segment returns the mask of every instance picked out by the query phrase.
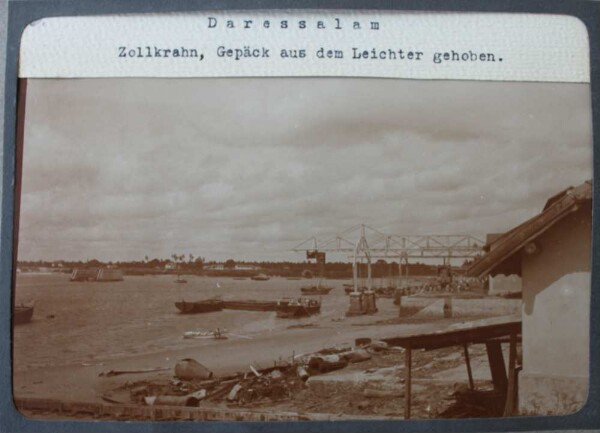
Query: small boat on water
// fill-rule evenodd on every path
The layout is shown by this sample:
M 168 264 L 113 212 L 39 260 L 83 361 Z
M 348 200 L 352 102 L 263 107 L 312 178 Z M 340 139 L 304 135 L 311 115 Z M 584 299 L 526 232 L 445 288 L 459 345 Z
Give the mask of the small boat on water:
M 220 329 L 218 328 L 212 331 L 190 331 L 184 332 L 183 337 L 185 339 L 212 339 L 221 340 L 228 339 L 227 334 L 226 336 L 227 330 L 225 329 Z
M 276 312 L 278 318 L 299 318 L 311 316 L 320 313 L 321 305 L 320 301 L 314 299 L 298 298 L 299 299 L 291 298 L 285 298 L 278 301 Z
M 326 295 L 330 293 L 333 289 L 333 287 L 322 286 L 320 285 L 315 285 L 317 286 L 313 286 L 301 287 L 301 291 L 303 294 L 310 295 Z
M 264 274 L 259 274 L 251 277 L 251 280 L 258 281 L 267 281 L 271 278 Z
M 175 302 L 175 306 L 179 309 L 180 313 L 185 314 L 192 314 L 212 312 L 217 311 L 221 311 L 223 308 L 223 301 L 219 299 L 211 299 L 207 300 L 191 302 L 187 302 L 183 300 L 179 302 Z
M 13 310 L 13 321 L 14 325 L 19 325 L 27 323 L 31 321 L 34 311 L 34 305 L 29 306 L 21 304 L 22 305 L 15 306 Z
M 184 278 L 180 276 L 177 276 L 176 280 L 174 281 L 177 283 L 187 283 L 188 281 Z

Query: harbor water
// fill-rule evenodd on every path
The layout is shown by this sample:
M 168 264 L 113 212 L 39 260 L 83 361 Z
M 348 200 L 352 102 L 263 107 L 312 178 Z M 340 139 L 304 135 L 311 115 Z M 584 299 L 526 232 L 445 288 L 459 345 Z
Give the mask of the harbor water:
M 272 278 L 267 281 L 238 280 L 226 277 L 185 276 L 187 283 L 176 283 L 174 275 L 142 276 L 126 276 L 122 282 L 70 282 L 68 274 L 42 274 L 24 273 L 17 276 L 16 303 L 35 301 L 35 311 L 31 323 L 14 327 L 14 367 L 16 372 L 49 366 L 92 364 L 133 355 L 155 353 L 207 345 L 207 350 L 214 341 L 182 339 L 185 331 L 225 329 L 235 338 L 248 339 L 297 325 L 335 326 L 343 318 L 348 307 L 348 300 L 342 285 L 351 281 L 329 280 L 323 283 L 334 288 L 330 294 L 321 297 L 322 303 L 321 314 L 304 319 L 278 319 L 274 312 L 239 311 L 227 310 L 202 314 L 180 315 L 173 303 L 180 300 L 193 301 L 216 297 L 224 299 L 250 299 L 271 301 L 286 297 L 300 297 L 302 286 L 317 284 L 317 280 L 288 280 L 284 278 Z M 376 317 L 364 318 L 373 321 L 394 317 L 398 314 L 391 299 L 381 299 L 378 303 L 379 312 Z

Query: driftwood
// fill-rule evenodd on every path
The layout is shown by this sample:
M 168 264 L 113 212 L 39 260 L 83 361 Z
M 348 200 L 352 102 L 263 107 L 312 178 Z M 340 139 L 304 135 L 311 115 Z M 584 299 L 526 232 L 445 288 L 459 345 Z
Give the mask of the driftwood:
M 101 372 L 98 377 L 111 377 L 126 374 L 136 374 L 156 372 L 169 370 L 169 368 L 148 368 L 150 369 L 130 370 L 111 370 L 107 372 Z

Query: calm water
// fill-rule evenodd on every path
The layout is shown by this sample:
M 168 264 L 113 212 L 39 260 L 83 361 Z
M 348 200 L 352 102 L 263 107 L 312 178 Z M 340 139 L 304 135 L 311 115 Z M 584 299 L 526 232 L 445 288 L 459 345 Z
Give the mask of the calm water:
M 14 344 L 15 370 L 24 370 L 37 367 L 95 362 L 131 355 L 157 352 L 209 344 L 210 340 L 184 340 L 181 335 L 188 330 L 223 328 L 239 335 L 246 336 L 267 333 L 299 323 L 332 323 L 332 319 L 343 316 L 348 307 L 348 299 L 341 285 L 349 281 L 328 281 L 327 284 L 336 288 L 328 295 L 322 297 L 322 311 L 320 315 L 305 319 L 293 320 L 277 319 L 272 312 L 225 311 L 195 315 L 180 315 L 173 302 L 183 299 L 191 301 L 220 296 L 224 299 L 245 299 L 276 300 L 282 297 L 299 297 L 301 285 L 316 284 L 316 280 L 287 280 L 283 278 L 273 278 L 268 281 L 236 280 L 229 278 L 186 276 L 188 284 L 174 284 L 174 276 L 126 276 L 124 281 L 107 283 L 69 282 L 69 274 L 19 274 L 17 279 L 16 302 L 36 300 L 32 323 L 15 327 Z M 383 299 L 377 304 L 380 311 L 379 319 L 388 312 L 393 317 L 396 313 L 391 300 Z

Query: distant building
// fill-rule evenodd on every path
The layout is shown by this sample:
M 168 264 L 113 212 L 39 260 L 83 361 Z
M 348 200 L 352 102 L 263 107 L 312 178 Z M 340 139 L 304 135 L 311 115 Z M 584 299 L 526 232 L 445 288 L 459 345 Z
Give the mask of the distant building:
M 234 269 L 237 270 L 242 270 L 249 271 L 260 270 L 261 268 L 260 266 L 252 265 L 240 264 L 236 264 Z
M 523 368 L 519 375 L 519 409 L 522 414 L 562 414 L 571 413 L 581 408 L 587 399 L 589 376 L 589 337 L 591 286 L 592 185 L 590 181 L 564 190 L 549 199 L 541 213 L 493 240 L 490 244 L 486 245 L 487 254 L 471 265 L 468 272 L 474 276 L 517 275 L 521 277 L 523 295 L 522 312 L 522 328 Z
M 249 271 L 260 270 L 261 268 L 260 267 L 255 265 L 235 264 L 233 268 L 226 268 L 224 264 L 211 264 L 209 265 L 205 265 L 204 268 L 206 270 L 216 270 L 220 271 L 229 270 L 234 271 L 232 270 L 239 271 Z
M 503 295 L 522 292 L 522 280 L 520 276 L 515 274 L 507 275 L 499 274 L 494 276 L 490 275 L 488 277 L 488 295 Z

